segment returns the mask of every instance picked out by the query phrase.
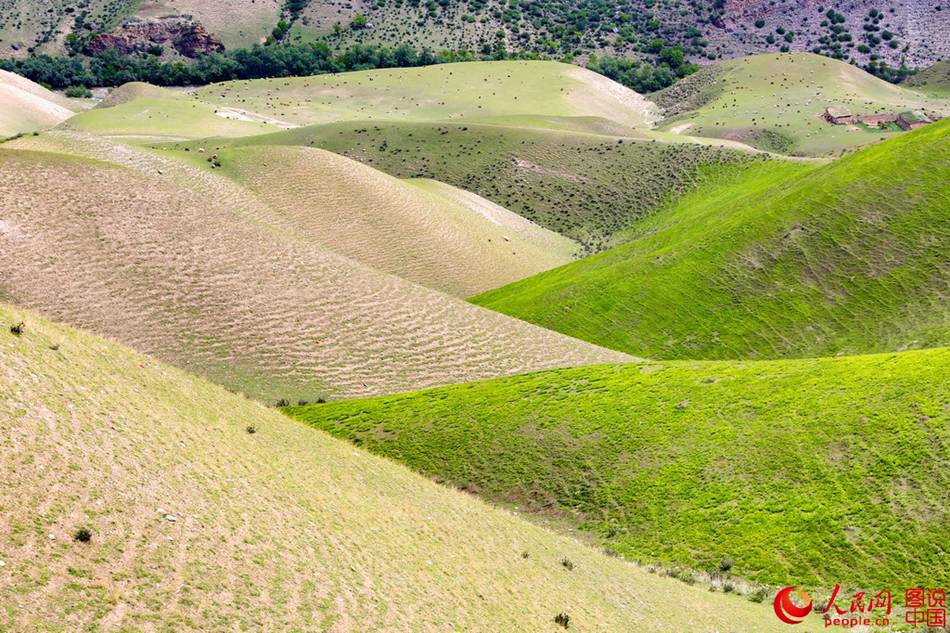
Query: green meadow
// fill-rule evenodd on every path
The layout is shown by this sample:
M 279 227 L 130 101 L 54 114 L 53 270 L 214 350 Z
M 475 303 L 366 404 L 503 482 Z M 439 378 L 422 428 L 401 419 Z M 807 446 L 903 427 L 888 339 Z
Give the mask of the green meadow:
M 586 530 L 609 548 L 642 562 L 716 573 L 727 560 L 734 575 L 766 583 L 856 587 L 943 586 L 950 580 L 950 514 L 950 465 L 946 454 L 950 435 L 950 352 L 947 348 L 880 355 L 785 361 L 721 362 L 660 362 L 557 370 L 381 398 L 287 408 L 284 412 L 365 448 L 407 464 L 421 472 L 498 502 Z
M 705 169 L 706 182 L 640 222 L 626 236 L 628 244 L 474 297 L 474 303 L 604 346 L 651 358 L 772 358 L 864 353 L 946 345 L 950 340 L 950 315 L 946 309 L 950 283 L 946 265 L 950 236 L 946 176 L 950 163 L 950 121 L 943 121 L 823 165 L 768 161 Z

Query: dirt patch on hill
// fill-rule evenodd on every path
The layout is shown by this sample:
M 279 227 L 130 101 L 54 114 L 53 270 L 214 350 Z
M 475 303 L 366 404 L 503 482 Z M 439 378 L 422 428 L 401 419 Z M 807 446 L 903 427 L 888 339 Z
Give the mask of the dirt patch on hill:
M 513 162 L 516 167 L 521 170 L 545 176 L 551 176 L 565 179 L 572 182 L 586 184 L 589 180 L 575 173 L 565 170 L 542 166 L 522 158 L 518 157 L 513 157 Z

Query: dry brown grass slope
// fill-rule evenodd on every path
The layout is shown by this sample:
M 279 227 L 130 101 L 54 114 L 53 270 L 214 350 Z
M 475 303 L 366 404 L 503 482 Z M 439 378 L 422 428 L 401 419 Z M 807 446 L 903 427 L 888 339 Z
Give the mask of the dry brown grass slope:
M 53 126 L 72 116 L 78 108 L 67 99 L 27 79 L 8 71 L 0 70 L 0 138 L 11 136 Z
M 504 210 L 491 215 L 481 212 L 481 208 L 430 192 L 425 186 L 415 186 L 357 162 L 321 149 L 281 146 L 251 146 L 217 152 L 224 172 L 256 194 L 259 199 L 299 227 L 301 234 L 324 247 L 385 272 L 464 298 L 569 262 L 577 249 L 576 243 Z
M 568 613 L 572 631 L 777 632 L 780 626 L 768 607 L 657 576 L 538 527 L 465 494 L 439 486 L 394 463 L 370 455 L 243 398 L 111 342 L 0 304 L 0 483 L 0 631 L 305 631 L 415 633 L 454 631 L 556 632 L 555 614 Z M 8 324 L 23 321 L 26 327 L 20 336 L 11 335 Z M 73 540 L 80 527 L 92 532 L 88 543 Z M 570 572 L 560 564 L 565 557 L 574 564 Z
M 366 266 L 321 247 L 292 219 L 271 209 L 252 194 L 218 173 L 95 137 L 59 132 L 14 141 L 12 147 L 68 151 L 112 162 L 106 163 L 57 154 L 10 149 L 0 150 L 0 199 L 14 202 L 5 207 L 0 233 L 0 291 L 13 301 L 118 340 L 252 397 L 269 401 L 345 397 L 395 392 L 548 368 L 630 359 L 625 356 L 489 311 Z

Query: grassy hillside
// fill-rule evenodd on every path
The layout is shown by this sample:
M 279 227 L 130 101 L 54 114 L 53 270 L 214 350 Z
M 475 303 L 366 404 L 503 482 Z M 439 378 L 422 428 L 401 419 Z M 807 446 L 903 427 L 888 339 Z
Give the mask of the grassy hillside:
M 690 80 L 691 91 L 676 85 L 666 90 L 676 98 L 660 93 L 658 100 L 674 112 L 660 124 L 661 129 L 699 136 L 738 140 L 763 149 L 798 155 L 822 155 L 866 145 L 901 134 L 900 128 L 885 130 L 860 126 L 834 126 L 820 118 L 826 107 L 846 108 L 854 114 L 893 113 L 910 110 L 923 110 L 943 115 L 950 114 L 950 107 L 947 103 L 883 81 L 849 64 L 809 53 L 760 55 L 723 62 L 714 70 L 701 71 L 707 75 Z M 686 107 L 680 107 L 676 103 L 686 100 Z
M 539 117 L 513 117 L 501 125 L 467 121 L 456 123 L 400 122 L 351 122 L 307 127 L 257 137 L 172 144 L 168 147 L 180 149 L 214 148 L 262 144 L 316 146 L 357 160 L 398 177 L 435 179 L 475 193 L 545 227 L 581 242 L 588 252 L 608 247 L 617 233 L 628 228 L 633 221 L 653 211 L 664 199 L 691 189 L 700 165 L 748 161 L 750 152 L 693 142 L 686 138 L 635 131 L 621 137 L 564 130 L 534 129 L 522 125 L 549 125 L 565 121 Z M 588 125 L 605 120 L 585 120 Z
M 108 95 L 97 104 L 95 108 L 110 108 L 138 99 L 175 99 L 183 95 L 180 90 L 158 86 L 143 82 L 128 82 L 109 91 Z
M 279 211 L 219 172 L 90 136 L 59 132 L 21 139 L 0 152 L 0 196 L 18 203 L 5 212 L 0 230 L 0 287 L 10 300 L 118 340 L 233 389 L 268 402 L 377 394 L 547 368 L 629 358 L 501 315 L 359 263 L 321 246 L 300 216 Z
M 367 166 L 319 149 L 298 147 L 252 146 L 215 152 L 224 172 L 256 194 L 261 200 L 284 217 L 294 222 L 311 241 L 376 269 L 463 298 L 569 262 L 578 247 L 573 241 L 533 224 L 499 206 L 484 213 L 477 196 L 468 200 L 438 195 L 441 189 L 395 179 Z
M 939 122 L 822 166 L 771 161 L 707 171 L 708 182 L 635 226 L 628 244 L 473 298 L 475 303 L 605 346 L 652 358 L 762 358 L 864 353 L 950 344 L 950 282 L 945 255 L 950 251 L 950 221 L 946 175 L 950 165 L 950 121 Z
M 77 107 L 66 99 L 29 80 L 9 72 L 0 70 L 0 139 L 18 134 L 53 126 L 70 117 L 75 113 Z
M 950 98 L 950 60 L 946 61 L 938 62 L 910 77 L 903 85 L 932 96 L 943 98 Z
M 70 129 L 103 135 L 126 137 L 131 141 L 140 136 L 145 140 L 154 140 L 188 138 L 201 138 L 207 136 L 241 136 L 267 133 L 287 127 L 280 122 L 258 117 L 232 109 L 220 109 L 182 93 L 175 94 L 170 91 L 155 92 L 142 90 L 144 96 L 126 101 L 120 92 L 115 105 L 88 110 L 71 119 L 64 127 Z
M 452 483 L 529 511 L 544 512 L 592 531 L 609 546 L 638 559 L 716 571 L 723 560 L 733 561 L 732 574 L 772 583 L 854 587 L 943 586 L 950 580 L 950 513 L 950 352 L 947 348 L 885 355 L 808 360 L 743 362 L 672 362 L 559 370 L 383 398 L 286 409 L 290 415 Z
M 387 120 L 438 120 L 456 118 L 524 115 L 573 116 L 599 116 L 630 128 L 646 126 L 656 118 L 655 107 L 640 95 L 602 76 L 573 65 L 541 61 L 504 61 L 445 64 L 418 68 L 387 69 L 338 74 L 220 83 L 198 89 L 195 94 L 203 101 L 219 107 L 236 107 L 293 124 L 304 125 L 342 121 Z
M 0 523 L 0 627 L 4 630 L 215 630 L 228 629 L 443 632 L 447 622 L 464 631 L 556 631 L 555 614 L 568 613 L 572 631 L 708 630 L 779 631 L 769 607 L 657 577 L 412 474 L 407 469 L 362 452 L 252 402 L 117 345 L 0 304 L 0 504 L 5 519 Z M 82 527 L 89 531 L 88 543 L 73 539 Z M 23 334 L 14 337 L 8 327 L 23 321 Z

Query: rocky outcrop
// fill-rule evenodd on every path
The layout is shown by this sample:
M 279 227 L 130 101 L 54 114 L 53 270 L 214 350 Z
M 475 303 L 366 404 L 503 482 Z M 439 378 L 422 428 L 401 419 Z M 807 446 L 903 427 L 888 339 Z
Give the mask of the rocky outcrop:
M 108 33 L 101 33 L 92 37 L 84 49 L 90 54 L 112 49 L 123 54 L 146 52 L 155 47 L 172 48 L 182 56 L 193 58 L 200 54 L 219 51 L 224 48 L 219 38 L 209 33 L 202 25 L 182 17 L 130 20 Z

